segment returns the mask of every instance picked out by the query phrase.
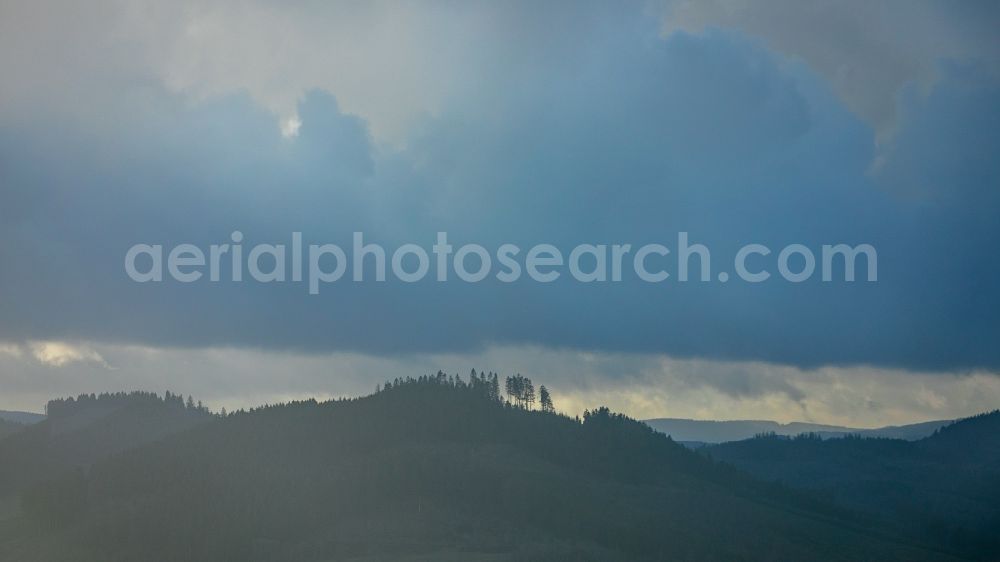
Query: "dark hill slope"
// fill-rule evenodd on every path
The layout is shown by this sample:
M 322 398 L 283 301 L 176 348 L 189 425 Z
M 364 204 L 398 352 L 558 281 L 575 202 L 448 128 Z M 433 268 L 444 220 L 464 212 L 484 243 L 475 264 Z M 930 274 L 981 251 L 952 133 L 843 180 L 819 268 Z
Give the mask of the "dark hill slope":
M 382 560 L 386 559 L 471 560 L 939 560 L 940 555 L 895 540 L 772 486 L 762 486 L 723 465 L 716 465 L 639 423 L 601 409 L 582 420 L 506 407 L 469 388 L 431 379 L 407 383 L 366 398 L 328 403 L 303 402 L 237 414 L 99 463 L 90 473 L 36 489 L 26 502 L 27 515 L 2 530 L 0 558 L 24 560 L 240 560 Z
M 996 411 L 956 422 L 939 430 L 929 437 L 913 442 L 889 439 L 849 438 L 823 440 L 807 435 L 792 439 L 770 436 L 707 447 L 701 451 L 715 459 L 731 463 L 759 477 L 811 491 L 842 506 L 873 514 L 896 525 L 901 531 L 926 536 L 950 548 L 958 549 L 969 556 L 987 559 L 1000 559 L 1000 413 Z
M 19 431 L 25 427 L 24 425 L 2 419 L 0 419 L 0 440 Z
M 186 407 L 179 396 L 160 397 L 151 393 L 138 392 L 97 395 L 83 395 L 76 399 L 58 400 L 51 401 L 48 406 L 49 414 L 44 420 L 26 427 L 0 442 L 0 502 L 9 501 L 32 485 L 88 466 L 115 453 L 188 429 L 214 418 L 205 409 Z

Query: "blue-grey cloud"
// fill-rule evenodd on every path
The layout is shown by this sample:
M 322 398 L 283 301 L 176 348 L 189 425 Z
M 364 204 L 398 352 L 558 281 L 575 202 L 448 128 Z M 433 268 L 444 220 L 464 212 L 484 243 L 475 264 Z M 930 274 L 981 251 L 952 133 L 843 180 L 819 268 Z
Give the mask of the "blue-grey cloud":
M 735 30 L 756 38 L 786 56 L 805 61 L 825 78 L 850 109 L 873 126 L 882 141 L 890 141 L 897 128 L 898 96 L 901 89 L 914 86 L 923 89 L 931 88 L 940 76 L 939 64 L 943 60 L 977 59 L 995 76 L 1000 70 L 1000 40 L 992 30 L 1000 14 L 997 3 L 972 1 L 957 5 L 937 0 L 887 0 L 880 2 L 815 0 L 811 1 L 776 0 L 761 4 L 746 0 L 664 0 L 664 27 L 666 33 L 681 30 L 698 33 L 714 27 Z
M 1000 91 L 994 78 L 974 65 L 945 64 L 931 93 L 901 97 L 900 122 L 890 151 L 876 153 L 874 128 L 851 113 L 823 77 L 729 31 L 661 37 L 657 21 L 639 12 L 603 19 L 584 9 L 558 33 L 524 32 L 532 41 L 482 57 L 483 65 L 458 96 L 413 127 L 401 147 L 382 147 L 371 139 L 365 120 L 343 112 L 331 94 L 315 91 L 301 100 L 299 136 L 282 138 L 272 115 L 244 94 L 194 104 L 154 84 L 137 81 L 121 91 L 118 111 L 102 123 L 73 124 L 56 117 L 9 121 L 0 131 L 0 339 L 77 339 L 187 346 L 227 345 L 388 353 L 460 351 L 501 343 L 768 361 L 806 366 L 861 363 L 924 368 L 1000 368 L 998 303 L 994 249 L 1000 240 L 997 206 Z M 675 243 L 678 230 L 711 247 L 717 270 L 745 243 L 790 244 L 872 243 L 879 251 L 878 283 L 646 284 L 628 278 L 624 283 L 584 285 L 565 278 L 553 283 L 337 283 L 310 297 L 302 284 L 135 284 L 126 277 L 121 262 L 131 244 L 224 243 L 234 229 L 246 233 L 245 243 L 287 243 L 291 231 L 302 231 L 308 242 L 333 242 L 349 248 L 353 230 L 390 247 L 407 241 L 432 245 L 436 231 L 449 231 L 454 245 L 552 242 L 566 249 L 580 243 Z M 513 30 L 526 21 L 513 15 L 502 22 Z

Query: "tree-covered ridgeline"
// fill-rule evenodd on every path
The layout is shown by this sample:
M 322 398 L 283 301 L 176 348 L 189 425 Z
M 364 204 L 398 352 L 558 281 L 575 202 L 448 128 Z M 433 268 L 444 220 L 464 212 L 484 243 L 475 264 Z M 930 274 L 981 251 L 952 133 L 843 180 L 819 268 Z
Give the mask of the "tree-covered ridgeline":
M 519 374 L 505 377 L 503 395 L 500 390 L 499 375 L 493 372 L 478 372 L 473 367 L 466 381 L 458 374 L 451 375 L 439 370 L 436 374 L 392 379 L 377 387 L 376 392 L 386 391 L 408 385 L 417 385 L 430 384 L 445 385 L 459 389 L 466 390 L 495 402 L 529 410 L 534 409 L 536 400 L 535 388 L 532 380 Z M 556 412 L 550 393 L 545 386 L 541 386 L 539 392 L 539 410 L 548 413 Z
M 209 410 L 200 400 L 196 402 L 192 396 L 188 395 L 186 402 L 182 395 L 174 393 L 168 390 L 161 396 L 154 392 L 143 391 L 91 393 L 87 394 L 81 394 L 76 397 L 61 398 L 50 400 L 45 407 L 45 412 L 48 418 L 54 419 L 65 418 L 77 413 L 97 408 L 110 409 L 127 406 L 135 406 L 145 404 L 154 405 L 162 405 L 175 408 L 196 411 L 208 414 Z

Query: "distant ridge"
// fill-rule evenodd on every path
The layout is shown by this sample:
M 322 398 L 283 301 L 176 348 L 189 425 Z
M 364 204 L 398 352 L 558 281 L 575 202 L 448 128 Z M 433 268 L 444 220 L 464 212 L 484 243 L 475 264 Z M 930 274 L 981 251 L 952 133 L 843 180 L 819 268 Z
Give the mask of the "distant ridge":
M 6 411 L 0 410 L 0 420 L 16 423 L 28 425 L 40 422 L 46 418 L 46 416 L 42 414 L 19 411 Z
M 723 421 L 697 420 L 673 418 L 658 418 L 644 421 L 655 430 L 671 436 L 676 442 L 721 443 L 748 439 L 763 433 L 772 433 L 785 436 L 793 436 L 805 433 L 815 433 L 825 438 L 858 435 L 869 437 L 883 437 L 910 440 L 922 439 L 934 433 L 937 429 L 952 423 L 954 420 L 938 420 L 899 426 L 889 426 L 872 429 L 864 429 L 800 422 L 793 422 L 785 424 L 764 420 L 741 420 Z

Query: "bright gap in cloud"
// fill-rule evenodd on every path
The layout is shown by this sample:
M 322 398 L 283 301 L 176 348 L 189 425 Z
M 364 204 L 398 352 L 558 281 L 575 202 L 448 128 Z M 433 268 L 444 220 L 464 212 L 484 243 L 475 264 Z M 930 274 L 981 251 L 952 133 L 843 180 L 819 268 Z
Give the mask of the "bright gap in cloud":
M 109 366 L 100 353 L 87 345 L 77 345 L 56 341 L 32 341 L 27 343 L 32 355 L 37 361 L 47 366 L 60 367 L 73 363 L 88 363 L 97 364 L 105 367 Z
M 282 120 L 280 126 L 282 136 L 286 138 L 293 138 L 298 136 L 300 128 L 302 124 L 301 120 L 296 115 Z

